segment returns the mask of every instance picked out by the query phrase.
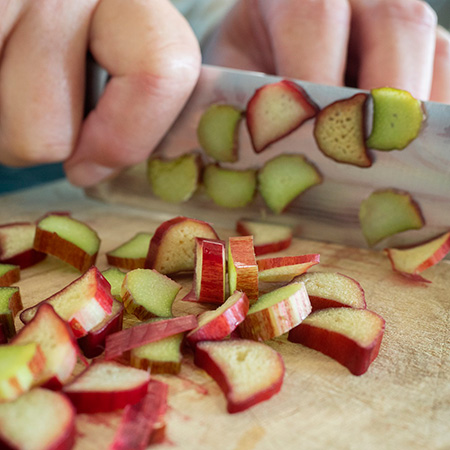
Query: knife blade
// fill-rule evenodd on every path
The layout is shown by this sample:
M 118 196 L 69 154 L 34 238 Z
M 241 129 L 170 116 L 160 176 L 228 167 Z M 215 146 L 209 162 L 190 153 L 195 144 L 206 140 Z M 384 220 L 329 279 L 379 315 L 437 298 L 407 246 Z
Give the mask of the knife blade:
M 147 179 L 145 162 L 122 172 L 116 177 L 86 190 L 87 194 L 98 199 L 150 209 L 163 217 L 181 214 L 194 216 L 230 227 L 239 217 L 264 218 L 271 221 L 289 224 L 294 227 L 296 234 L 306 238 L 362 247 L 367 246 L 359 227 L 358 213 L 360 202 L 376 189 L 395 188 L 409 192 L 421 207 L 426 223 L 424 229 L 404 232 L 382 242 L 382 246 L 406 245 L 431 237 L 448 229 L 450 224 L 450 105 L 424 101 L 426 117 L 419 136 L 402 151 L 372 151 L 374 163 L 370 168 L 361 168 L 347 164 L 338 163 L 323 155 L 317 146 L 313 136 L 314 119 L 308 121 L 295 131 L 257 155 L 253 150 L 244 120 L 239 130 L 239 161 L 222 165 L 239 169 L 261 167 L 265 162 L 282 153 L 301 153 L 318 167 L 324 178 L 323 183 L 305 192 L 282 215 L 274 215 L 269 212 L 260 198 L 256 198 L 252 205 L 244 209 L 228 210 L 215 206 L 201 191 L 183 205 L 171 205 L 156 199 L 152 194 Z M 245 110 L 247 103 L 257 89 L 264 85 L 280 81 L 283 77 L 254 72 L 203 65 L 198 83 L 183 110 L 156 149 L 156 154 L 171 158 L 199 148 L 196 132 L 199 118 L 209 105 L 217 103 L 228 103 Z M 321 85 L 299 80 L 292 80 L 304 88 L 313 101 L 321 108 L 337 100 L 351 97 L 358 92 L 367 92 L 359 89 Z M 367 128 L 371 129 L 371 104 L 367 116 Z

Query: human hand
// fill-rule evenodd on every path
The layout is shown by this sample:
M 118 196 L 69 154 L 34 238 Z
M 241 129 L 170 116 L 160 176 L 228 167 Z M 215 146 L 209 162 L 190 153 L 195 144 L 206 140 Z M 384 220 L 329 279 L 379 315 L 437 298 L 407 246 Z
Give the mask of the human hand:
M 418 98 L 450 103 L 450 33 L 437 25 L 436 15 L 430 6 L 419 0 L 239 0 L 205 46 L 204 59 L 207 63 L 268 73 L 331 85 L 350 85 L 365 89 L 387 86 L 405 89 Z
M 0 162 L 7 165 L 20 166 L 65 161 L 64 167 L 68 178 L 74 184 L 84 186 L 93 184 L 123 168 L 140 162 L 146 158 L 176 117 L 196 83 L 200 68 L 200 53 L 197 41 L 186 21 L 167 0 L 82 0 L 70 1 L 50 0 L 17 0 L 0 5 L 0 49 L 2 56 L 0 63 Z M 99 64 L 112 76 L 96 108 L 83 120 L 86 54 L 88 47 Z

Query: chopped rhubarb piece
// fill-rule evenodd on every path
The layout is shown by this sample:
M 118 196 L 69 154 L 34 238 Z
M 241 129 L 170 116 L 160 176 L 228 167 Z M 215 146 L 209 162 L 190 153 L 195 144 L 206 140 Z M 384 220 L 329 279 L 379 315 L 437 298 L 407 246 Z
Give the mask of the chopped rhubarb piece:
M 47 255 L 34 249 L 34 243 L 36 228 L 36 224 L 29 222 L 16 222 L 7 224 L 0 225 L 0 262 L 7 264 L 17 265 L 22 269 L 32 266 L 45 259 Z
M 193 284 L 195 295 L 195 300 L 199 302 L 218 303 L 223 303 L 226 295 L 226 267 L 225 242 L 220 240 L 205 239 L 201 238 L 196 238 L 196 249 L 195 268 Z
M 209 223 L 200 220 L 179 216 L 164 222 L 157 228 L 151 240 L 145 264 L 145 268 L 154 269 L 161 273 L 166 275 L 181 272 L 194 270 L 195 262 L 195 238 L 218 239 L 218 235 Z
M 277 252 L 288 248 L 292 242 L 293 232 L 292 227 L 285 225 L 271 223 L 248 219 L 239 219 L 236 224 L 236 231 L 243 236 L 252 235 L 255 253 L 256 256 L 260 256 L 268 253 Z
M 155 380 L 151 380 L 148 387 L 148 391 L 145 397 L 137 403 L 125 407 L 120 423 L 109 450 L 145 450 L 148 446 L 150 442 L 154 442 L 153 435 L 154 432 L 164 420 L 167 408 L 167 403 L 168 387 L 165 383 Z
M 19 287 L 0 287 L 0 325 L 1 325 L 6 338 L 9 339 L 15 335 L 16 331 L 15 326 L 14 319 L 18 313 L 23 307 Z
M 153 317 L 172 317 L 172 305 L 178 293 L 182 287 L 180 284 L 155 270 L 147 269 L 134 269 L 126 274 L 122 286 L 122 299 L 127 312 L 134 315 L 141 320 L 146 320 Z
M 87 413 L 108 412 L 123 408 L 127 405 L 136 403 L 146 395 L 148 386 L 150 379 L 150 374 L 146 371 L 127 366 L 111 361 L 95 361 L 82 372 L 72 381 L 63 387 L 63 391 L 69 398 L 74 405 L 78 413 Z
M 18 265 L 4 264 L 0 264 L 0 286 L 10 286 L 20 280 L 20 268 Z
M 354 375 L 360 375 L 366 372 L 371 364 L 378 355 L 385 327 L 385 322 L 383 318 L 372 311 L 366 309 L 346 308 L 325 308 L 313 313 L 300 324 L 289 332 L 288 341 L 299 343 L 322 353 L 332 358 L 348 369 Z
M 299 324 L 308 316 L 311 311 L 311 304 L 305 287 L 303 283 L 293 282 L 287 285 L 265 294 L 261 295 L 257 302 L 251 306 L 245 319 L 239 326 L 239 332 L 242 337 L 248 339 L 264 341 L 280 336 Z
M 36 381 L 36 384 L 51 388 L 57 389 L 69 379 L 76 365 L 80 351 L 77 345 L 70 328 L 67 323 L 58 316 L 51 305 L 45 303 L 41 304 L 32 320 L 23 327 L 13 339 L 10 343 L 17 344 L 23 344 L 33 342 L 39 344 L 42 351 L 45 357 L 45 367 Z
M 287 282 L 292 281 L 295 277 L 300 275 L 305 272 L 311 267 L 319 263 L 320 261 L 320 254 L 307 254 L 309 255 L 289 256 L 261 259 L 257 261 L 258 269 L 258 277 L 260 282 Z
M 194 361 L 196 365 L 202 368 L 214 379 L 226 396 L 227 402 L 227 409 L 229 413 L 237 413 L 245 410 L 260 402 L 267 400 L 280 391 L 283 381 L 285 370 L 283 360 L 280 354 L 270 347 L 262 343 L 241 339 L 235 339 L 224 341 L 207 341 L 199 342 L 196 347 Z
M 131 270 L 144 267 L 146 258 L 153 233 L 148 233 L 140 232 L 124 243 L 112 250 L 106 253 L 108 263 L 112 266 L 127 270 Z
M 96 231 L 86 224 L 73 218 L 69 215 L 65 214 L 49 214 L 38 222 L 34 242 L 34 249 L 41 252 L 54 256 L 71 265 L 83 273 L 95 264 L 100 244 L 100 240 Z
M 235 291 L 222 305 L 215 310 L 211 311 L 206 311 L 198 316 L 198 326 L 187 334 L 187 338 L 188 342 L 193 345 L 200 341 L 211 340 L 221 340 L 230 335 L 245 318 L 249 308 L 249 302 L 245 293 L 240 291 Z
M 84 336 L 89 331 L 103 321 L 106 316 L 111 314 L 113 299 L 110 289 L 110 285 L 98 269 L 94 265 L 81 276 L 64 288 L 44 301 L 34 306 L 24 310 L 20 315 L 22 322 L 27 323 L 33 318 L 39 306 L 43 303 L 48 303 L 55 309 L 56 313 L 70 325 L 76 338 Z
M 331 307 L 341 307 L 366 308 L 365 293 L 360 283 L 354 279 L 344 274 L 333 272 L 321 272 L 317 271 L 303 274 L 295 278 L 293 281 L 304 282 L 310 299 L 313 311 Z
M 6 401 L 12 401 L 27 391 L 34 385 L 40 374 L 44 370 L 45 362 L 45 356 L 40 347 L 37 343 L 31 342 L 22 344 L 0 345 L 0 403 Z
M 249 300 L 250 304 L 256 302 L 259 293 L 258 282 L 258 268 L 255 256 L 252 236 L 242 236 L 238 237 L 230 237 L 228 243 L 228 270 L 229 292 L 233 292 L 237 290 L 245 292 Z
M 120 356 L 125 352 L 145 344 L 159 340 L 172 335 L 194 329 L 198 324 L 197 318 L 193 315 L 189 315 L 138 325 L 107 336 L 106 340 L 105 357 L 106 360 L 111 360 Z
M 391 263 L 393 270 L 408 278 L 417 281 L 429 282 L 430 281 L 422 277 L 421 272 L 436 264 L 445 257 L 450 250 L 450 231 L 424 242 L 422 242 L 413 246 L 401 248 L 387 248 L 385 251 Z
M 75 441 L 75 419 L 76 413 L 70 401 L 61 393 L 41 388 L 35 388 L 24 394 L 14 401 L 0 404 L 0 448 L 4 450 L 30 449 L 37 450 L 69 450 L 73 448 Z
M 112 311 L 111 315 L 106 316 L 102 322 L 88 332 L 87 335 L 77 339 L 77 343 L 84 355 L 88 358 L 93 358 L 99 356 L 104 351 L 106 336 L 122 330 L 124 311 L 124 307 L 122 303 L 114 299 L 112 307 Z

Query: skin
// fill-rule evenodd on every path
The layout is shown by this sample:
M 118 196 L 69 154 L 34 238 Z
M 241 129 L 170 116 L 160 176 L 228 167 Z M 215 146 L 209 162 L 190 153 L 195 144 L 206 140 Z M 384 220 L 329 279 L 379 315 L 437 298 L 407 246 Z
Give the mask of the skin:
M 68 180 L 79 187 L 92 185 L 126 167 L 145 160 L 176 118 L 195 85 L 200 71 L 200 50 L 192 30 L 168 0 L 1 0 L 0 8 L 0 163 L 13 166 L 24 166 L 63 161 Z M 260 71 L 332 85 L 350 84 L 365 89 L 383 86 L 396 87 L 410 91 L 417 98 L 450 103 L 450 34 L 437 25 L 435 12 L 421 0 L 238 0 L 205 45 L 203 59 L 207 63 Z M 97 106 L 87 117 L 83 117 L 86 49 L 112 76 Z
M 278 0 L 239 0 L 205 47 L 205 62 L 237 68 L 260 71 L 333 85 L 349 84 L 364 89 L 387 86 L 408 90 L 417 98 L 450 103 L 450 34 L 437 25 L 436 14 L 428 4 L 418 0 Z
M 200 68 L 200 50 L 194 35 L 188 24 L 168 0 L 81 0 L 71 1 L 49 0 L 3 0 L 0 7 L 0 49 L 2 57 L 0 71 L 0 162 L 7 165 L 20 166 L 63 161 L 68 179 L 74 184 L 84 186 L 92 184 L 127 166 L 144 160 L 166 131 L 181 109 L 196 83 Z M 87 48 L 112 77 L 96 108 L 83 120 L 85 58 Z

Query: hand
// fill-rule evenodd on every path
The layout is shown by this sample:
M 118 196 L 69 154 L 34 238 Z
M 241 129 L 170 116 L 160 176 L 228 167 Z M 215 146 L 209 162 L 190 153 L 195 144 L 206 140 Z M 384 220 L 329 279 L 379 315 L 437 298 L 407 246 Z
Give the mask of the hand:
M 0 63 L 0 163 L 18 166 L 64 161 L 67 175 L 72 184 L 87 186 L 123 168 L 140 162 L 146 158 L 176 117 L 194 86 L 200 71 L 200 53 L 197 41 L 186 21 L 167 0 L 81 0 L 71 1 L 49 0 L 14 0 L 0 5 L 0 49 L 2 56 Z M 83 108 L 86 54 L 88 47 L 99 64 L 107 70 L 111 78 L 96 108 L 83 121 Z
M 415 0 L 239 0 L 206 45 L 204 55 L 205 62 L 218 65 L 277 74 L 283 76 L 332 85 L 350 85 L 365 89 L 387 86 L 405 89 L 418 98 L 450 103 L 450 34 L 437 25 L 436 13 L 424 1 Z

